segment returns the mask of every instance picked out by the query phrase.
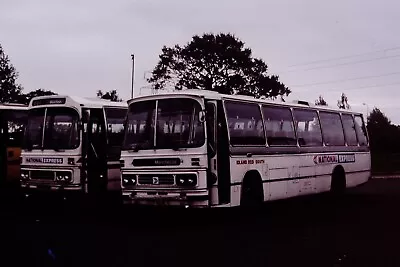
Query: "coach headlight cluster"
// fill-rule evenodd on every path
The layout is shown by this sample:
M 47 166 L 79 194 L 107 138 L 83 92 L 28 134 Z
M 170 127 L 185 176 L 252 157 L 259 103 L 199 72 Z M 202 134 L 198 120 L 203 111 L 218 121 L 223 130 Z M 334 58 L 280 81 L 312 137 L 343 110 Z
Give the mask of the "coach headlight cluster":
M 63 183 L 67 182 L 68 183 L 72 181 L 72 174 L 71 172 L 59 171 L 60 172 L 56 172 L 56 178 L 57 182 L 65 182 Z
M 136 185 L 137 181 L 136 175 L 128 174 L 124 175 L 122 175 L 122 185 L 125 186 L 131 186 Z
M 21 174 L 20 175 L 22 180 L 28 180 L 29 178 L 29 171 L 27 170 L 21 170 Z
M 178 174 L 180 175 L 176 175 L 176 184 L 179 186 L 193 186 L 197 185 L 197 175 L 195 174 Z

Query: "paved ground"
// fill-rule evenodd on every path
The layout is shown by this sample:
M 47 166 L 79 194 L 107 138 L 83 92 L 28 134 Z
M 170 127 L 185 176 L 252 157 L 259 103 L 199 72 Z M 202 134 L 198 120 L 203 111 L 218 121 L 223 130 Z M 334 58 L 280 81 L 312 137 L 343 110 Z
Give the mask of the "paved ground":
M 12 211 L 2 210 L 2 233 L 0 237 L 2 266 L 20 265 L 33 266 L 231 266 L 400 266 L 400 218 L 399 214 L 400 196 L 400 179 L 375 179 L 362 186 L 347 193 L 341 201 L 334 201 L 327 195 L 322 195 L 266 204 L 260 211 L 244 211 L 240 209 L 184 210 L 136 209 L 129 207 L 102 210 L 79 208 L 79 212 L 74 212 L 72 207 L 63 207 L 55 202 L 41 208 L 24 206 Z

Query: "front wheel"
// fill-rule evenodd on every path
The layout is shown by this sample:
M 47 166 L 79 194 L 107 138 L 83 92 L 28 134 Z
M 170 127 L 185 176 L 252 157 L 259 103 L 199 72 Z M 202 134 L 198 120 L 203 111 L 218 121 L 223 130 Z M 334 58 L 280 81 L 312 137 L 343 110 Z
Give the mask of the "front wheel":
M 242 192 L 240 205 L 246 207 L 260 207 L 262 204 L 264 200 L 262 183 L 261 182 L 254 179 L 249 179 L 245 180 L 242 186 Z

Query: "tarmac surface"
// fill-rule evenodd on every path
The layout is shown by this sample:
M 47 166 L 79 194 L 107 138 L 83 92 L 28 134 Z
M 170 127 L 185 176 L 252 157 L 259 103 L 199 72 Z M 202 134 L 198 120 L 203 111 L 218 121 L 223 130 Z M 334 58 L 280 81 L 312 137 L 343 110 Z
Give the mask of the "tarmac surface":
M 339 200 L 334 199 L 328 194 L 324 194 L 268 203 L 258 210 L 245 210 L 238 208 L 210 209 L 174 209 L 122 207 L 93 207 L 85 205 L 56 202 L 36 204 L 28 203 L 12 206 L 3 200 L 1 216 L 0 255 L 4 266 L 400 266 L 400 179 L 373 179 L 361 186 L 350 190 Z

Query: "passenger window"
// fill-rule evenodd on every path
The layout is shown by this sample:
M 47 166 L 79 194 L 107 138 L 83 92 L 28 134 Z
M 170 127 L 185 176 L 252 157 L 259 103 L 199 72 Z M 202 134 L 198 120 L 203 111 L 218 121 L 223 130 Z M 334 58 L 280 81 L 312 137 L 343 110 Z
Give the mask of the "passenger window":
M 348 114 L 342 114 L 342 120 L 345 134 L 347 145 L 352 146 L 357 146 L 358 144 L 354 121 L 352 115 Z
M 293 123 L 291 112 L 289 108 L 271 107 L 263 106 L 263 112 L 265 129 L 267 137 L 267 142 L 269 146 L 293 146 L 297 144 Z
M 323 136 L 325 145 L 330 146 L 343 146 L 345 145 L 345 141 L 342 123 L 341 122 L 340 116 L 338 113 L 320 112 L 319 114 L 321 123 Z
M 294 109 L 293 113 L 297 132 L 298 141 L 300 146 L 322 146 L 322 138 L 321 129 L 319 121 L 317 112 L 312 110 Z
M 119 160 L 121 151 L 121 148 L 124 136 L 124 123 L 127 111 L 127 109 L 123 108 L 105 108 L 106 119 L 107 127 L 107 133 L 108 145 L 109 145 L 107 150 L 108 156 L 110 160 Z
M 8 140 L 6 140 L 7 145 L 10 146 L 20 146 L 22 143 L 24 132 L 27 122 L 27 112 L 23 111 L 8 111 L 4 112 L 4 118 L 8 125 Z
M 356 115 L 358 116 L 355 116 L 355 126 L 358 139 L 359 145 L 362 146 L 366 146 L 367 144 L 367 139 L 366 128 L 363 119 L 360 115 Z
M 260 109 L 258 105 L 254 104 L 240 103 L 227 101 L 225 104 L 227 114 L 229 129 L 230 137 L 230 141 L 232 145 L 264 145 L 266 144 Z
M 124 123 L 127 111 L 126 109 L 120 108 L 122 109 L 116 108 L 105 108 L 106 119 L 107 123 L 107 132 L 108 142 L 110 146 L 115 146 L 119 147 L 123 144 L 122 143 L 124 136 Z

